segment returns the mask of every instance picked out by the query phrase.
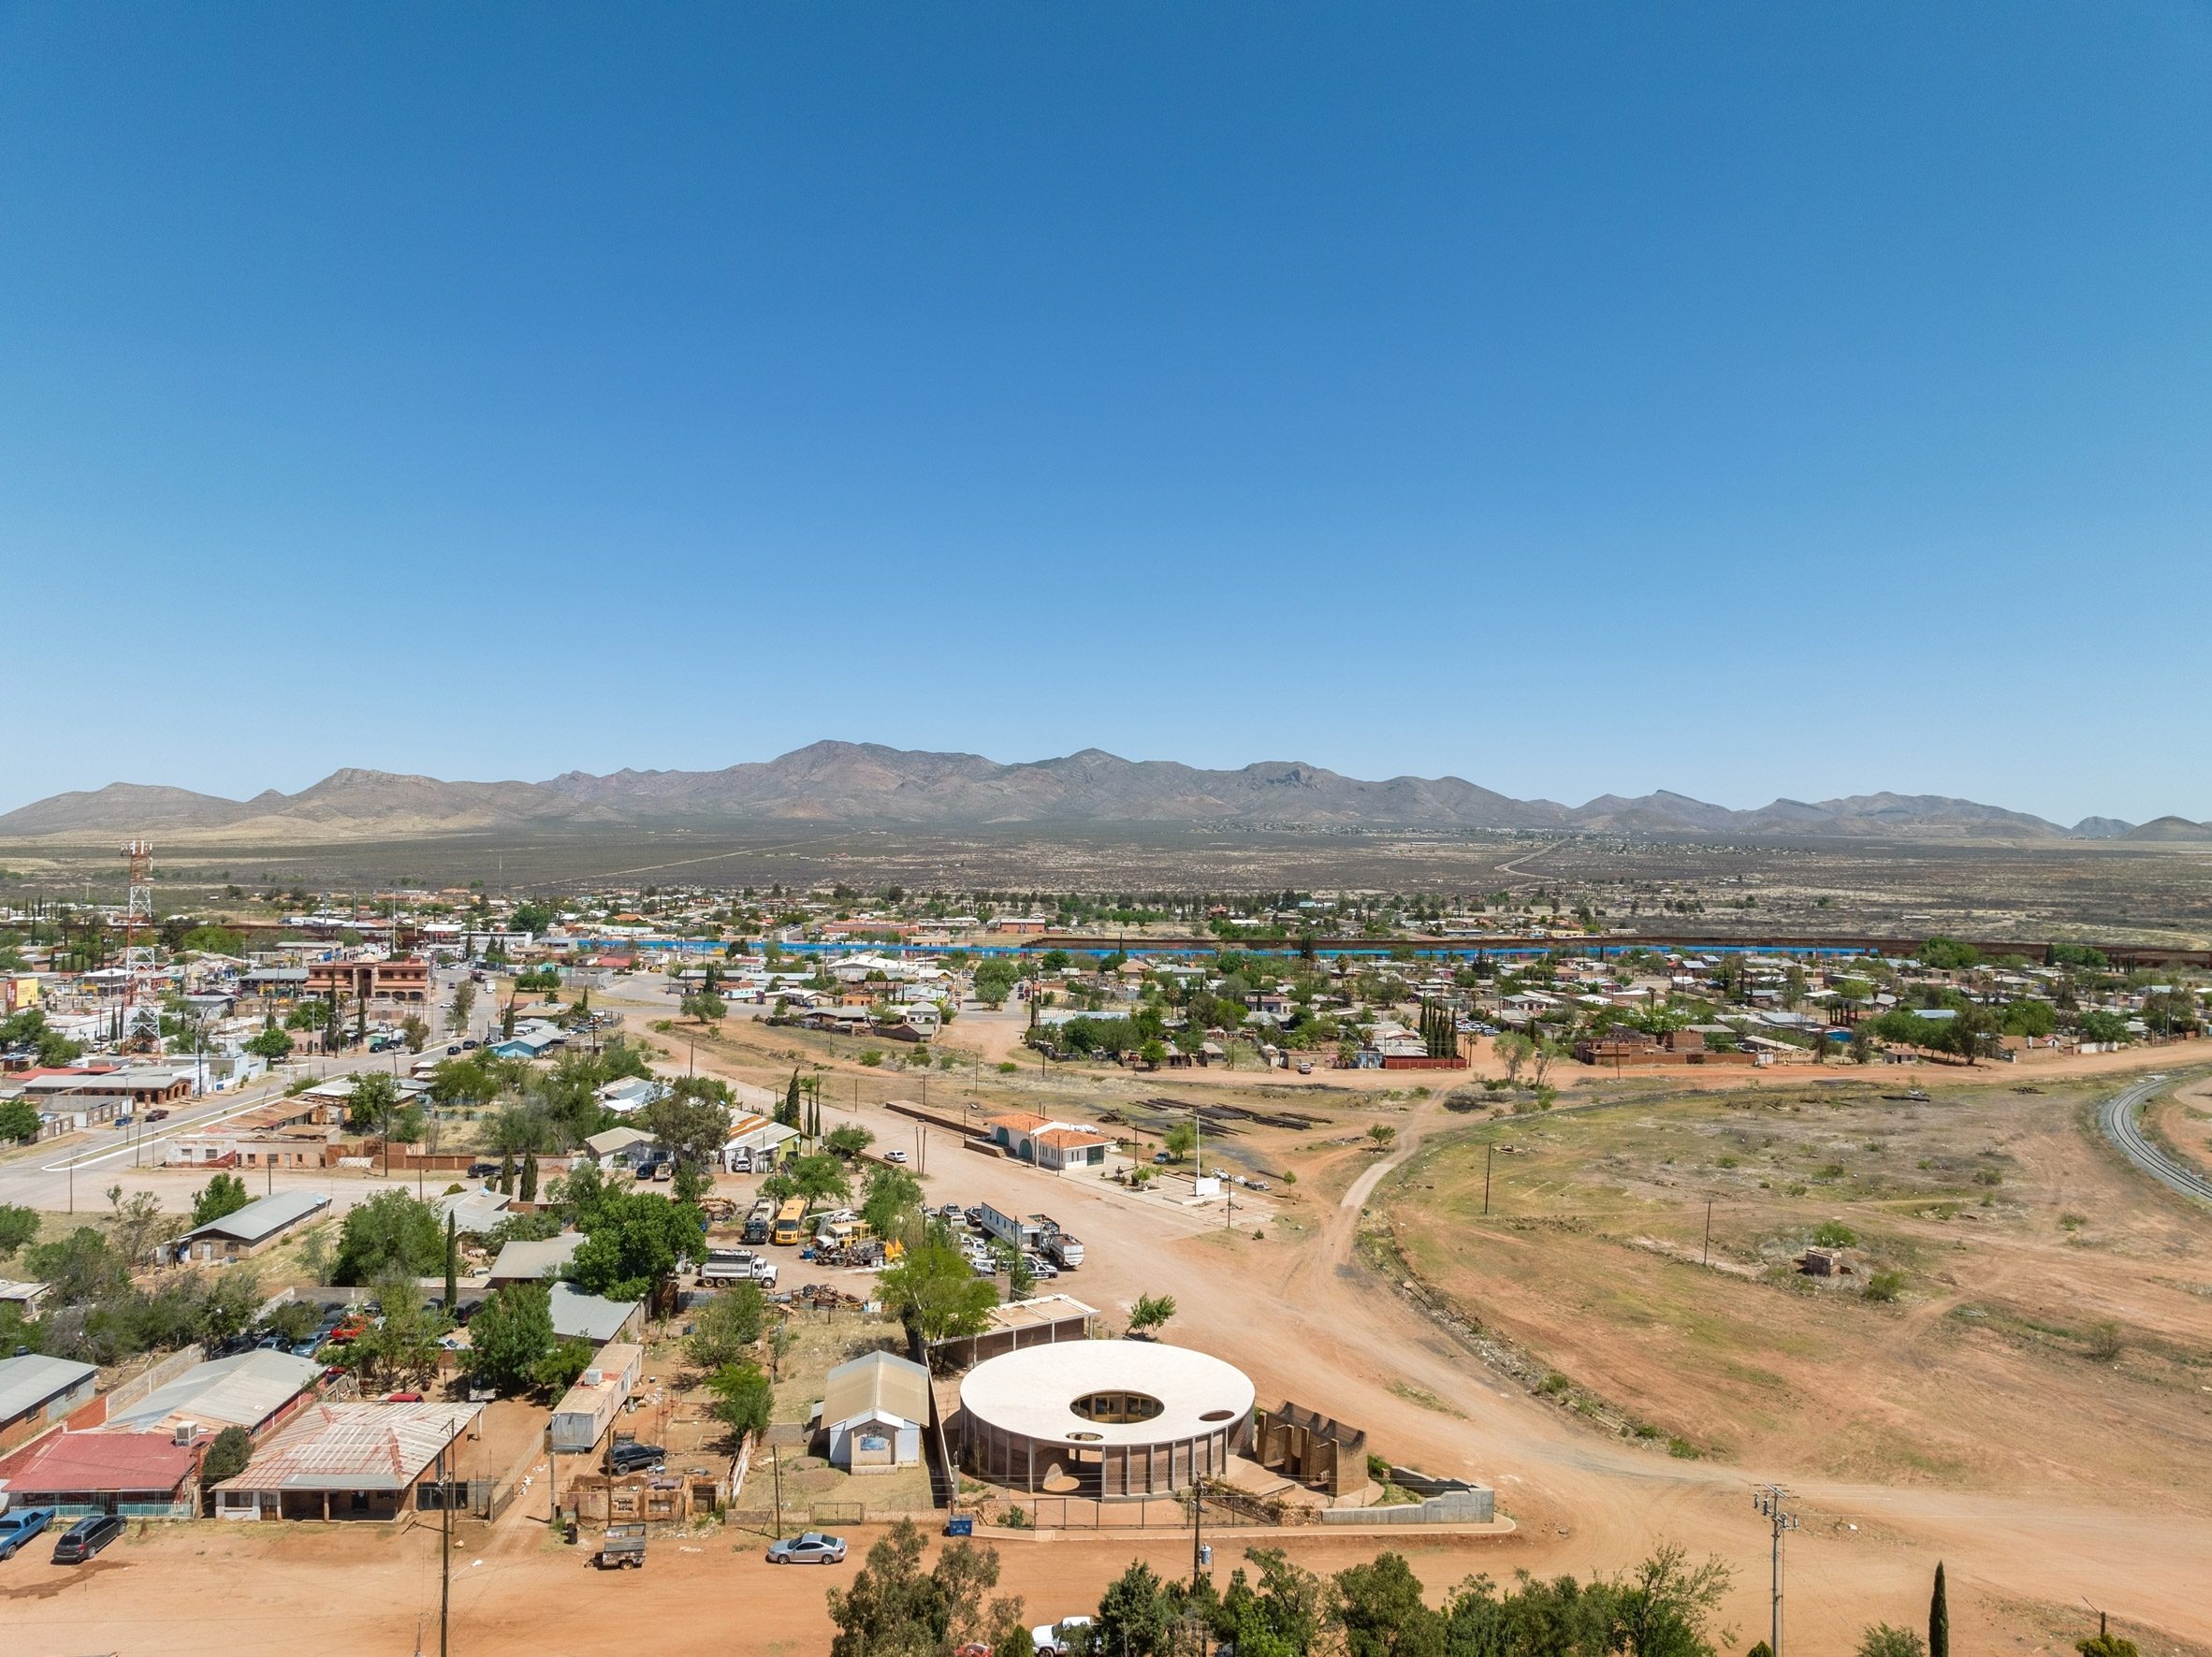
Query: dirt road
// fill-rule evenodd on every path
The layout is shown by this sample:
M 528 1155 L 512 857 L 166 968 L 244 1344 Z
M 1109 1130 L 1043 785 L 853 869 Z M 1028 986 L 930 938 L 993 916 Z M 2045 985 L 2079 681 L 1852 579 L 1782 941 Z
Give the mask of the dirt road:
M 950 1135 L 930 1135 L 926 1168 L 930 1197 L 1050 1211 L 1086 1239 L 1085 1267 L 1055 1284 L 1114 1317 L 1142 1293 L 1174 1295 L 1180 1310 L 1168 1337 L 1234 1362 L 1251 1374 L 1263 1400 L 1310 1404 L 1364 1427 L 1382 1454 L 1492 1483 L 1521 1533 L 1502 1548 L 1500 1568 L 1585 1574 L 1623 1569 L 1666 1539 L 1723 1555 L 1737 1570 L 1729 1614 L 1744 1628 L 1764 1626 L 1768 1536 L 1748 1496 L 1764 1469 L 1679 1460 L 1586 1430 L 1493 1374 L 1354 1257 L 1360 1211 L 1379 1182 L 1437 1129 L 1461 1122 L 1434 1097 L 1391 1117 L 1400 1131 L 1390 1156 L 1366 1161 L 1332 1202 L 1309 1181 L 1260 1224 L 1225 1228 L 1218 1208 L 1164 1227 L 1157 1209 L 1111 1190 L 957 1151 Z M 1870 1621 L 1911 1621 L 1937 1559 L 1947 1561 L 1956 1617 L 2008 1642 L 2020 1632 L 2020 1605 L 2068 1601 L 2078 1594 L 2177 1636 L 2212 1646 L 2212 1614 L 2201 1593 L 2204 1561 L 2212 1558 L 2212 1518 L 2092 1505 L 2083 1493 L 1980 1493 L 1810 1482 L 1798 1488 L 1806 1526 L 1792 1541 L 1792 1625 L 1825 1649 L 1842 1649 Z M 911 1143 L 914 1124 L 874 1106 L 836 1107 L 832 1118 L 858 1120 L 894 1143 Z

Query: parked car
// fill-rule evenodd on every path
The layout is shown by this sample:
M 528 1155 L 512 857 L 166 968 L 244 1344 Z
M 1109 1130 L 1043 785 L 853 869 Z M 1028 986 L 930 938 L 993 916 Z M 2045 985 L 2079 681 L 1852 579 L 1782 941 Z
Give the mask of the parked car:
M 633 1442 L 622 1442 L 610 1446 L 607 1459 L 609 1472 L 618 1475 L 636 1472 L 661 1465 L 665 1461 L 665 1449 L 661 1446 Z
M 1053 1624 L 1041 1625 L 1031 1631 L 1032 1643 L 1038 1657 L 1067 1657 L 1080 1646 L 1087 1644 L 1087 1638 L 1075 1632 L 1091 1626 L 1093 1619 L 1088 1616 L 1072 1616 Z
M 33 1538 L 50 1526 L 55 1517 L 55 1510 L 50 1507 L 27 1507 L 0 1513 L 0 1560 L 7 1560 Z
M 96 1515 L 80 1519 L 57 1541 L 51 1562 L 57 1564 L 85 1563 L 123 1534 L 125 1527 L 123 1519 L 113 1515 Z
M 471 1178 L 490 1178 L 498 1175 L 500 1165 L 495 1161 L 479 1159 L 472 1163 L 469 1172 Z
M 966 1211 L 957 1202 L 948 1202 L 939 1208 L 938 1216 L 947 1221 L 958 1221 L 966 1218 Z
M 779 1540 L 771 1545 L 766 1555 L 768 1562 L 780 1564 L 796 1563 L 836 1564 L 844 1562 L 847 1545 L 842 1538 L 818 1532 L 808 1532 L 796 1537 Z
M 146 1119 L 149 1123 L 159 1122 L 167 1119 L 171 1114 L 170 1111 L 165 1108 L 155 1108 L 147 1112 Z
M 902 1149 L 894 1148 L 886 1151 L 884 1155 L 885 1160 L 893 1164 L 903 1165 L 907 1163 L 909 1159 L 907 1152 Z

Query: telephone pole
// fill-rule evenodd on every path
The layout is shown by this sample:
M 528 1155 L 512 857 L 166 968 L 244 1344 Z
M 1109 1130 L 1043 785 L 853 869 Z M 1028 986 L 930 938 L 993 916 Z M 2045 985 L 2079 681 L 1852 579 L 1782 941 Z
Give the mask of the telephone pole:
M 441 1592 L 439 1657 L 447 1657 L 447 1640 L 450 1592 L 450 1568 L 452 1546 L 452 1498 L 453 1489 L 449 1462 L 451 1447 L 449 1444 L 440 1456 L 441 1507 L 443 1519 L 441 1551 Z
M 1754 1507 L 1769 1519 L 1771 1530 L 1771 1608 L 1769 1647 L 1774 1657 L 1782 1657 L 1783 1607 L 1783 1543 L 1784 1533 L 1799 1528 L 1798 1516 L 1785 1509 L 1789 1492 L 1780 1485 L 1769 1484 L 1754 1487 Z

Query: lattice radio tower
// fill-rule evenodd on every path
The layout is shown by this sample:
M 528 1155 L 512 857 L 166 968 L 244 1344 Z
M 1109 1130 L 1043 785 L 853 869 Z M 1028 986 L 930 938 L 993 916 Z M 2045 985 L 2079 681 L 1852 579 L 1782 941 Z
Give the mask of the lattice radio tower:
M 154 969 L 154 949 L 151 941 L 141 941 L 142 931 L 150 940 L 154 918 L 153 897 L 151 874 L 153 852 L 152 842 L 135 839 L 123 845 L 120 854 L 126 863 L 128 877 L 124 922 L 124 963 L 125 974 L 123 1034 L 126 1041 L 137 1034 L 137 1006 L 142 980 Z

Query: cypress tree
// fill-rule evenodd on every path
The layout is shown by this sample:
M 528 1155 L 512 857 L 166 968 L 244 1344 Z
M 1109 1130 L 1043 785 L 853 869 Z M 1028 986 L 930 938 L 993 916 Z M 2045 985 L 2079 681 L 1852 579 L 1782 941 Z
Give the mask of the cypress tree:
M 449 1211 L 445 1244 L 444 1292 L 444 1309 L 449 1317 L 456 1315 L 458 1294 L 458 1252 L 456 1220 L 455 1214 Z
M 526 1202 L 532 1202 L 536 1200 L 539 1180 L 539 1169 L 536 1154 L 533 1150 L 526 1153 L 521 1168 L 519 1198 Z
M 502 1152 L 499 1181 L 499 1189 L 503 1194 L 512 1195 L 515 1188 L 516 1166 L 512 1151 Z
M 1935 1569 L 1928 1620 L 1928 1637 L 1929 1657 L 1948 1657 L 1949 1628 L 1944 1567 L 1940 1560 Z

